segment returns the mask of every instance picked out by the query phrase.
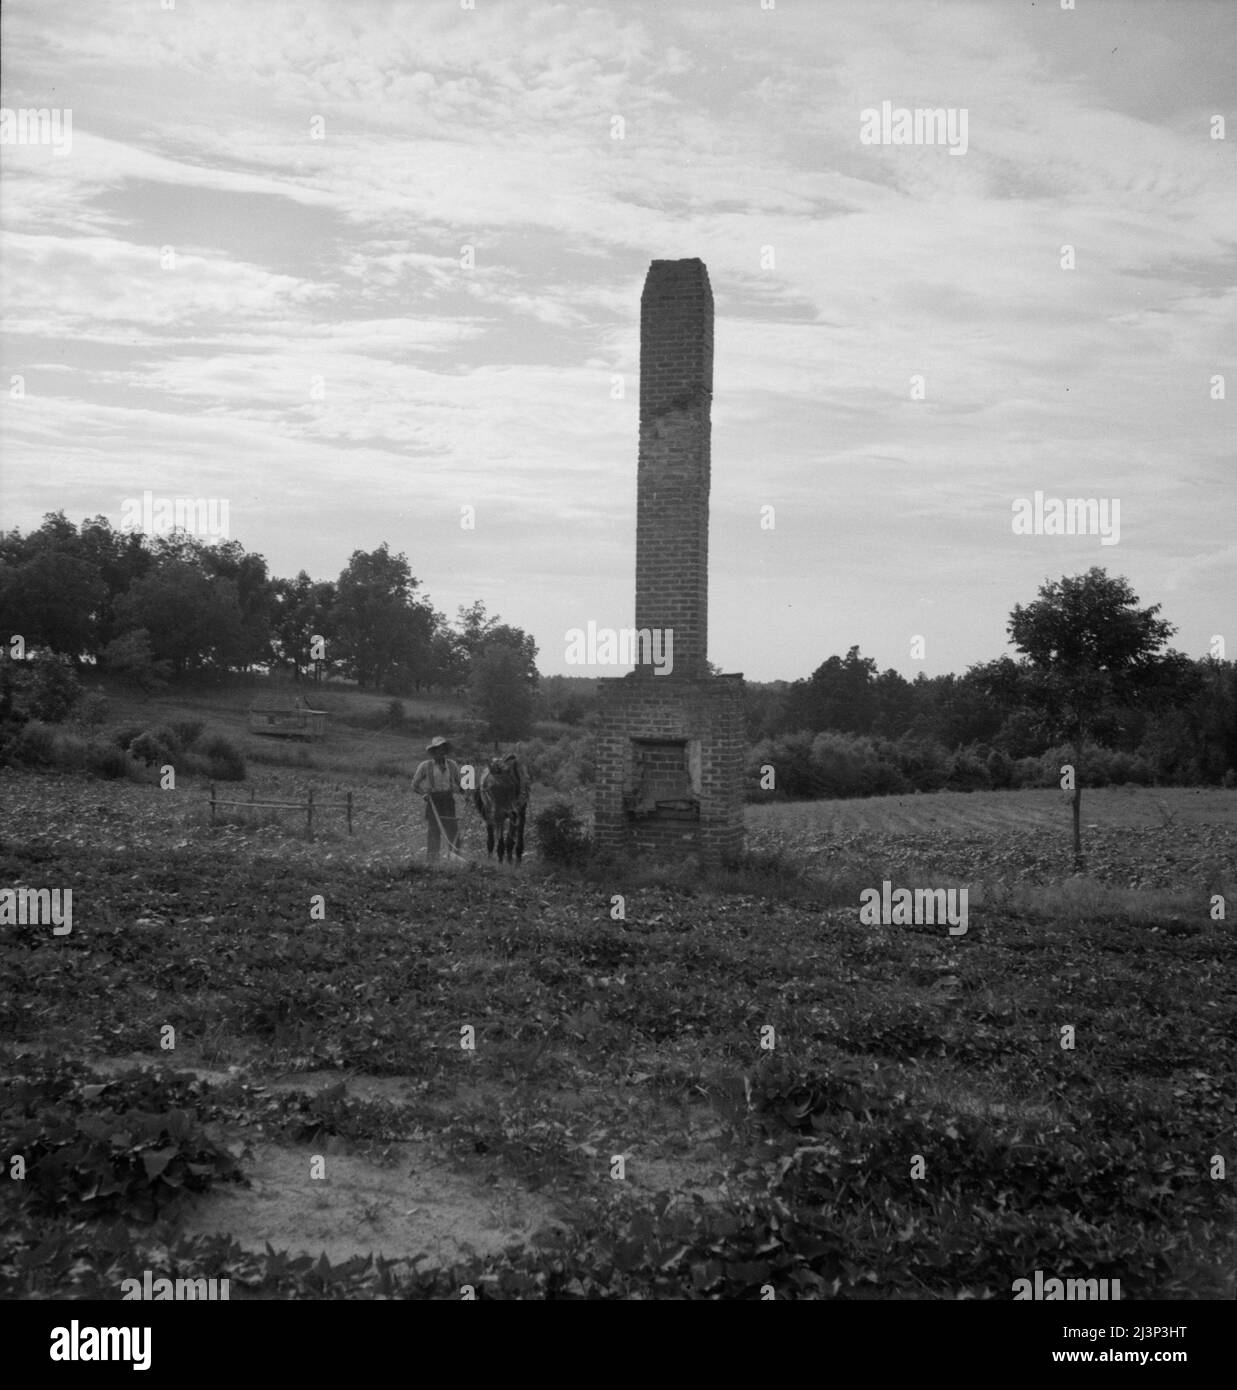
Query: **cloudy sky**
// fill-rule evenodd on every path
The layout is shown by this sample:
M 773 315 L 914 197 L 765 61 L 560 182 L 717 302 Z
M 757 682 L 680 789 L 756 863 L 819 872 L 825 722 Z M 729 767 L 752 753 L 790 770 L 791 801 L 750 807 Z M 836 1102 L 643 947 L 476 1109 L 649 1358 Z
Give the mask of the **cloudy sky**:
M 438 0 L 90 0 L 4 0 L 3 107 L 72 110 L 71 143 L 0 146 L 1 525 L 31 528 L 50 510 L 120 519 L 125 499 L 143 494 L 226 499 L 232 535 L 282 573 L 334 578 L 355 548 L 402 550 L 438 609 L 476 600 L 536 635 L 543 672 L 587 673 L 563 664 L 567 628 L 632 623 L 639 294 L 651 258 L 701 257 L 716 299 L 710 657 L 755 679 L 796 678 L 850 645 L 909 676 L 958 669 L 1006 651 L 1005 619 L 1045 581 L 1102 564 L 1180 627 L 1174 645 L 1196 656 L 1221 632 L 1233 657 L 1236 563 L 1237 6 L 1226 0 L 931 3 L 799 0 L 605 4 Z M 1014 499 L 1044 496 L 1119 500 L 1120 538 L 1012 534 Z M 967 150 L 861 141 L 862 111 L 887 103 L 967 112 Z

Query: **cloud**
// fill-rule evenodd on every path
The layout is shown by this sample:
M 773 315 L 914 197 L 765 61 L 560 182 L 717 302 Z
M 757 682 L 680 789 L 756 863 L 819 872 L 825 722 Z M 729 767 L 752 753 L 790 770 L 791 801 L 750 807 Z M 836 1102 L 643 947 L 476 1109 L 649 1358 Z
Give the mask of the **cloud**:
M 835 596 L 811 643 L 870 640 L 900 662 L 907 591 L 939 597 L 938 611 L 965 611 L 976 566 L 994 590 L 983 612 L 933 648 L 956 665 L 1000 648 L 1000 621 L 1044 563 L 1070 564 L 1074 552 L 1017 551 L 1000 527 L 1011 495 L 1029 488 L 1122 495 L 1132 522 L 1121 560 L 1197 607 L 1191 586 L 1237 576 L 1219 521 L 1233 488 L 1224 402 L 1210 399 L 1212 376 L 1232 370 L 1233 144 L 1208 138 L 1208 112 L 1232 100 L 1232 77 L 1215 56 L 1235 21 L 1191 0 L 1192 25 L 1151 2 L 1104 15 L 1019 14 L 963 3 L 662 7 L 513 3 L 470 10 L 372 1 L 109 7 L 73 13 L 18 0 L 3 11 L 9 101 L 73 107 L 73 154 L 6 146 L 0 180 L 0 269 L 7 370 L 27 376 L 26 399 L 0 399 L 5 512 L 27 525 L 51 502 L 84 513 L 137 484 L 244 498 L 232 526 L 244 542 L 322 575 L 400 526 L 463 602 L 504 583 L 527 626 L 572 627 L 565 589 L 617 608 L 630 603 L 640 285 L 652 257 L 699 255 L 708 263 L 717 306 L 713 502 L 716 555 L 760 566 L 770 614 L 802 614 L 804 584 Z M 727 661 L 758 675 L 794 674 L 826 653 L 752 626 L 743 587 L 715 573 L 714 631 L 737 650 Z M 860 111 L 883 102 L 968 109 L 969 151 L 861 145 Z M 775 502 L 787 525 L 773 538 L 749 531 L 758 505 Z M 489 526 L 466 541 L 455 522 L 461 502 L 480 504 Z M 911 400 L 911 375 L 925 377 L 926 400 Z M 1130 49 L 1125 77 L 1112 47 Z

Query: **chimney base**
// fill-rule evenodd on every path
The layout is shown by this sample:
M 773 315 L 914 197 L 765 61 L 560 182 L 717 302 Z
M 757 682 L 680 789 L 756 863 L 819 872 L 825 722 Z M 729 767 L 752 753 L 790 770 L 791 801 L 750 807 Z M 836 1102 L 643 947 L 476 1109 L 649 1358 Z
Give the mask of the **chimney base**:
M 595 839 L 602 852 L 663 859 L 695 855 L 702 865 L 716 866 L 724 857 L 740 853 L 743 843 L 742 771 L 744 744 L 743 679 L 741 675 L 637 678 L 633 675 L 597 680 L 600 716 L 595 736 Z

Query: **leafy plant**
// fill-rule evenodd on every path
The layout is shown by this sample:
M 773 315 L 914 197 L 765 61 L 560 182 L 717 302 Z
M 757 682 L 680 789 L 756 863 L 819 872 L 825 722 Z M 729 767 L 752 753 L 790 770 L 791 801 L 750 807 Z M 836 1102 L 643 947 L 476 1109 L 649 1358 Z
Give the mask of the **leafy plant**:
M 222 781 L 244 781 L 246 774 L 245 758 L 240 751 L 232 742 L 222 735 L 215 735 L 204 743 L 201 750 L 207 760 L 209 775 L 212 779 Z
M 535 816 L 534 824 L 542 857 L 549 862 L 563 864 L 579 864 L 587 858 L 591 850 L 591 840 L 578 813 L 570 803 L 560 800 L 551 804 Z
M 29 706 L 29 712 L 34 718 L 51 723 L 59 723 L 65 720 L 83 693 L 83 688 L 70 659 L 57 654 L 43 653 L 34 660 Z
M 175 1210 L 189 1193 L 206 1191 L 216 1179 L 240 1180 L 236 1157 L 197 1122 L 191 1077 L 163 1081 L 147 1071 L 101 1084 L 71 1063 L 27 1064 L 22 1071 L 0 1082 L 0 1141 L 6 1153 L 22 1155 L 25 1165 L 24 1198 L 36 1211 L 82 1217 L 121 1215 L 144 1223 Z

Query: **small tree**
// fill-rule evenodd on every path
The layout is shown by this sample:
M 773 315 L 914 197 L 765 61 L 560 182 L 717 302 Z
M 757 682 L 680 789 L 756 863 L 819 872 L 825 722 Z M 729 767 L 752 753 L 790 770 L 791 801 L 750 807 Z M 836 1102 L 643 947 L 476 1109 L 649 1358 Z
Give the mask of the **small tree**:
M 59 723 L 65 720 L 83 694 L 83 688 L 70 660 L 66 657 L 48 652 L 39 655 L 32 664 L 33 670 L 30 704 L 30 712 L 34 717 L 47 723 Z
M 473 709 L 485 725 L 489 736 L 496 741 L 520 740 L 529 736 L 534 716 L 536 693 L 528 678 L 527 661 L 519 650 L 496 642 L 473 659 L 469 681 L 469 694 Z
M 170 663 L 165 660 L 155 662 L 148 633 L 145 629 L 135 629 L 109 642 L 103 653 L 103 661 L 106 669 L 138 688 L 145 694 L 165 684 L 170 673 Z
M 1013 608 L 1007 631 L 1016 648 L 1029 659 L 1032 669 L 1028 694 L 1041 710 L 1046 722 L 1069 742 L 1073 751 L 1073 850 L 1076 870 L 1085 868 L 1081 838 L 1082 743 L 1099 716 L 1137 697 L 1140 687 L 1154 684 L 1165 642 L 1176 629 L 1156 617 L 1161 605 L 1139 610 L 1137 598 L 1125 578 L 1110 578 L 1102 568 L 1094 567 L 1085 574 L 1042 585 L 1036 603 Z

